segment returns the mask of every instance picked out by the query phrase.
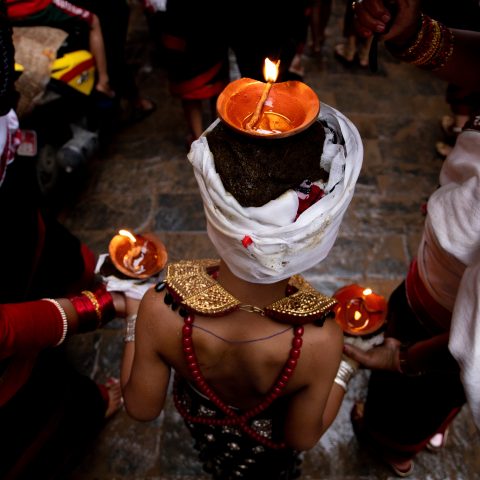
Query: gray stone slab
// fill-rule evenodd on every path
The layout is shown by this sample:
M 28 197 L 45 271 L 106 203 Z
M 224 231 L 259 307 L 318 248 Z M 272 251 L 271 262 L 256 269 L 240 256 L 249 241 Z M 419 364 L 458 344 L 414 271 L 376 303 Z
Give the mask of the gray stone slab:
M 337 108 L 355 123 L 364 142 L 365 160 L 352 203 L 346 214 L 337 241 L 327 259 L 305 272 L 305 277 L 325 294 L 332 294 L 343 285 L 357 283 L 386 296 L 402 281 L 411 258 L 415 255 L 423 224 L 422 207 L 437 184 L 441 162 L 434 150 L 435 141 L 440 139 L 439 118 L 449 110 L 444 100 L 445 84 L 424 72 L 398 62 L 379 45 L 379 72 L 374 74 L 364 69 L 346 69 L 333 58 L 333 46 L 341 40 L 344 2 L 335 1 L 322 58 L 305 58 L 305 80 L 317 93 L 321 102 Z M 169 94 L 166 71 L 153 61 L 152 45 L 141 9 L 135 4 L 132 8 L 128 53 L 129 58 L 142 64 L 138 77 L 142 92 L 157 102 L 157 111 L 143 122 L 122 129 L 89 167 L 87 182 L 75 202 L 61 213 L 65 224 L 97 253 L 106 252 L 111 238 L 119 228 L 126 227 L 138 233 L 153 231 L 165 244 L 171 261 L 187 258 L 211 258 L 217 256 L 206 234 L 204 214 L 191 167 L 187 159 L 186 128 L 179 100 Z M 134 421 L 122 410 L 109 420 L 79 466 L 66 480 L 205 480 L 187 432 L 170 399 L 164 412 L 156 421 L 143 423 Z M 352 403 L 364 397 L 368 371 L 362 371 L 353 381 L 336 421 L 315 447 L 304 455 L 304 480 L 386 480 L 394 477 L 391 471 L 357 443 L 349 419 Z M 438 454 L 420 453 L 412 480 L 480 480 L 480 437 L 472 422 L 470 412 L 465 407 L 453 423 L 447 448 Z M 123 321 L 118 319 L 101 331 L 73 338 L 66 347 L 79 370 L 100 382 L 119 374 L 122 349 Z

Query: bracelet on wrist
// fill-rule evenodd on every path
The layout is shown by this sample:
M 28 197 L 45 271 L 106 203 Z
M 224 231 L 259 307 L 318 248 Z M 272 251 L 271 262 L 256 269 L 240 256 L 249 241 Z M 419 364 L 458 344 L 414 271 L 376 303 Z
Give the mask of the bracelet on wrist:
M 82 290 L 81 295 L 68 297 L 72 304 L 78 316 L 78 333 L 83 333 L 94 330 L 104 325 L 115 317 L 116 313 L 113 303 L 113 298 L 111 294 L 107 292 L 103 284 L 93 292 L 88 290 Z
M 126 321 L 126 327 L 125 331 L 124 340 L 125 343 L 134 342 L 135 340 L 135 328 L 137 316 L 137 314 L 135 314 L 127 316 Z
M 401 46 L 396 45 L 391 41 L 386 43 L 387 48 L 396 58 L 424 69 L 434 71 L 444 67 L 448 62 L 453 52 L 454 44 L 454 36 L 451 30 L 443 24 L 427 16 L 422 14 L 421 18 L 420 27 L 416 35 L 410 39 L 408 43 Z
M 347 392 L 349 382 L 357 370 L 350 364 L 345 360 L 341 360 L 337 374 L 333 382 L 337 384 L 341 387 Z
M 47 301 L 51 303 L 56 306 L 57 310 L 58 310 L 62 320 L 62 333 L 60 339 L 55 345 L 56 346 L 57 346 L 61 345 L 64 341 L 66 337 L 68 330 L 68 319 L 65 311 L 58 301 L 54 299 L 50 298 L 44 298 L 41 300 Z

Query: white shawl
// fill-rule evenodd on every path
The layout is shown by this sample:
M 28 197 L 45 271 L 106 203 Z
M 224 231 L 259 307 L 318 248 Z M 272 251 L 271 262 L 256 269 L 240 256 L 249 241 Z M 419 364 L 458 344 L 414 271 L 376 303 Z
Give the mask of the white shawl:
M 363 145 L 359 134 L 354 124 L 334 108 L 322 104 L 319 119 L 324 122 L 334 131 L 339 143 L 335 143 L 334 135 L 328 130 L 319 165 L 330 174 L 326 184 L 315 182 L 326 192 L 325 196 L 307 209 L 295 220 L 299 202 L 297 194 L 294 190 L 289 190 L 277 198 L 260 207 L 242 207 L 232 195 L 226 191 L 215 169 L 214 159 L 205 134 L 216 126 L 219 120 L 215 121 L 200 138 L 193 143 L 188 157 L 193 166 L 204 204 L 209 238 L 233 273 L 244 280 L 257 283 L 274 283 L 306 270 L 324 259 L 334 244 L 344 214 L 352 198 L 356 182 L 360 172 L 363 156 Z M 253 242 L 245 247 L 241 240 L 248 236 Z

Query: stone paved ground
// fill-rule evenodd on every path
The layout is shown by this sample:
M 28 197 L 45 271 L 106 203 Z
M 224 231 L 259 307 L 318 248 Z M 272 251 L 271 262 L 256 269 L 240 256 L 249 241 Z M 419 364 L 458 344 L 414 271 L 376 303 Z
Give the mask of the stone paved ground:
M 340 40 L 343 3 L 336 0 L 323 58 L 305 58 L 306 71 L 305 80 L 317 93 L 322 102 L 339 109 L 356 124 L 364 141 L 365 161 L 352 204 L 348 211 L 338 239 L 328 259 L 306 273 L 306 277 L 327 295 L 349 282 L 368 286 L 387 296 L 404 275 L 417 244 L 423 221 L 421 207 L 435 187 L 442 160 L 435 155 L 434 144 L 440 135 L 438 123 L 442 114 L 449 113 L 444 98 L 445 85 L 422 72 L 396 62 L 380 47 L 380 70 L 375 75 L 365 70 L 347 70 L 333 59 L 332 48 Z M 129 47 L 130 57 L 141 64 L 138 78 L 143 91 L 158 103 L 158 110 L 148 119 L 117 134 L 109 146 L 90 166 L 87 183 L 62 212 L 66 224 L 98 253 L 105 252 L 110 238 L 123 226 L 137 232 L 155 231 L 165 243 L 171 260 L 212 256 L 213 251 L 206 235 L 199 194 L 186 157 L 185 130 L 180 106 L 168 93 L 165 71 L 152 54 L 152 44 L 141 12 L 134 6 Z M 144 424 L 133 421 L 122 410 L 109 422 L 69 480 L 118 480 L 135 479 L 164 480 L 204 478 L 192 452 L 188 435 L 170 403 L 163 414 L 154 422 Z M 392 477 L 390 471 L 357 446 L 349 420 L 349 414 L 353 401 L 363 397 L 368 373 L 364 371 L 354 379 L 337 420 L 314 449 L 305 455 L 303 479 L 386 479 Z M 466 407 L 454 422 L 447 450 L 439 454 L 422 453 L 418 457 L 414 479 L 480 479 L 480 439 Z M 76 338 L 70 343 L 70 352 L 81 369 L 99 381 L 118 374 L 122 348 L 122 322 L 118 319 L 102 331 Z

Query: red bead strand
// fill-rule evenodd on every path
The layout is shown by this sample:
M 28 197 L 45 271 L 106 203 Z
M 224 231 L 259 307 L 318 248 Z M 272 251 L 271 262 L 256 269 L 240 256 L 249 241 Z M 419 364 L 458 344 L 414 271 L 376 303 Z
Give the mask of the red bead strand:
M 174 396 L 176 408 L 185 420 L 189 422 L 221 426 L 225 425 L 236 426 L 249 436 L 259 443 L 272 449 L 286 448 L 284 443 L 276 443 L 262 435 L 249 426 L 247 422 L 253 417 L 258 415 L 269 407 L 281 394 L 294 372 L 301 350 L 304 329 L 301 325 L 294 328 L 294 336 L 288 359 L 277 380 L 270 390 L 265 399 L 256 406 L 239 415 L 230 407 L 224 403 L 206 382 L 199 367 L 195 353 L 192 336 L 193 331 L 194 315 L 190 313 L 184 317 L 184 325 L 182 329 L 182 344 L 188 368 L 198 389 L 221 411 L 228 417 L 223 419 L 218 419 L 202 416 L 191 416 L 178 398 L 177 388 L 174 388 Z

